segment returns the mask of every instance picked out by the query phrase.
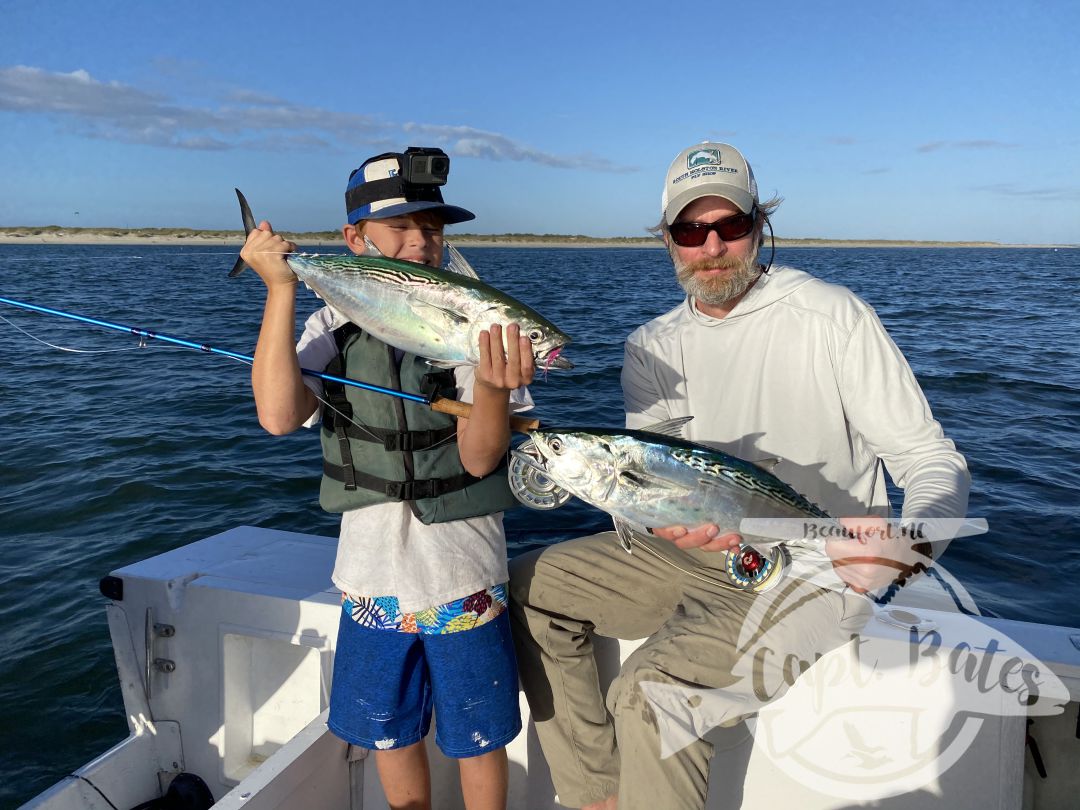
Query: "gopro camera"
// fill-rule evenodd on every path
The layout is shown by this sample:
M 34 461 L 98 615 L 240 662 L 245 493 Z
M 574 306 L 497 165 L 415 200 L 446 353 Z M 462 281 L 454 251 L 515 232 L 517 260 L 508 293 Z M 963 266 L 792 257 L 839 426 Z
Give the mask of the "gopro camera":
M 431 185 L 440 186 L 447 182 L 450 160 L 444 151 L 438 148 L 428 148 L 410 147 L 404 152 L 402 162 L 403 167 L 402 176 L 406 183 L 416 185 Z

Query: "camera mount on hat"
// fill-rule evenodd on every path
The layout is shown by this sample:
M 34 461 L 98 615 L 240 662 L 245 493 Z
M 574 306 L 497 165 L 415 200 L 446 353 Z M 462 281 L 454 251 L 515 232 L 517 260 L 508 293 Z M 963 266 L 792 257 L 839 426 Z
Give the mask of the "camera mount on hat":
M 408 147 L 402 156 L 401 165 L 401 173 L 405 182 L 412 185 L 443 185 L 447 182 L 450 164 L 450 160 L 444 151 L 438 148 Z
M 441 148 L 409 146 L 403 153 L 387 152 L 366 160 L 360 167 L 351 173 L 345 196 L 348 220 L 351 225 L 363 219 L 379 219 L 427 211 L 438 214 L 447 225 L 472 220 L 475 216 L 465 209 L 447 204 L 442 200 L 441 187 L 447 183 L 450 166 L 450 157 Z

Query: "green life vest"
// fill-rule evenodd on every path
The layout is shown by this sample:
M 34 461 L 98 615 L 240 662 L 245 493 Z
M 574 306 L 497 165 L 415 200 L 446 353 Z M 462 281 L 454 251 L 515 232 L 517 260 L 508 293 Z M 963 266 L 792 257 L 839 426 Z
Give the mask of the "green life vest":
M 379 503 L 407 501 L 416 517 L 426 524 L 444 522 L 504 511 L 519 505 L 509 489 L 505 463 L 481 479 L 469 474 L 460 463 L 454 418 L 418 403 L 324 380 L 325 397 L 330 407 L 325 406 L 321 434 L 325 470 L 320 487 L 320 504 L 325 510 L 338 513 Z M 329 375 L 360 379 L 384 387 L 431 397 L 457 398 L 453 371 L 434 369 L 422 358 L 406 353 L 398 366 L 394 349 L 350 323 L 333 332 L 340 353 L 325 369 Z

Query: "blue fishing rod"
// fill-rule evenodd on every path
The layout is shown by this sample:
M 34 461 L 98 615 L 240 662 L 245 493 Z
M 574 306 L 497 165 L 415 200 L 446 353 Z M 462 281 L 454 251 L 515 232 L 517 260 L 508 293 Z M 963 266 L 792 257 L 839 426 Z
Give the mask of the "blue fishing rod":
M 140 328 L 89 317 L 70 312 L 36 305 L 0 296 L 0 303 L 35 312 L 64 318 L 134 335 L 142 340 L 150 339 L 250 363 L 255 362 L 252 356 Z M 309 369 L 301 368 L 301 374 L 426 405 L 433 410 L 458 417 L 469 417 L 471 404 L 440 397 L 427 397 L 356 380 L 327 374 Z M 524 433 L 539 426 L 539 421 L 511 415 L 511 427 L 516 431 Z

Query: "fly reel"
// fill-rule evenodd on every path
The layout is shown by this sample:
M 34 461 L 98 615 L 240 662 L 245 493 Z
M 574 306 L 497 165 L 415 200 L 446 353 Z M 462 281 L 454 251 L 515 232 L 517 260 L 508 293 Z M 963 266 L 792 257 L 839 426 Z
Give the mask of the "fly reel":
M 784 547 L 777 545 L 763 554 L 750 546 L 743 546 L 737 550 L 727 552 L 725 565 L 728 576 L 735 585 L 741 589 L 762 593 L 770 590 L 780 583 L 790 565 L 790 556 Z
M 508 470 L 509 487 L 516 498 L 525 506 L 540 510 L 550 510 L 560 507 L 569 501 L 572 495 L 549 478 L 537 465 L 543 463 L 543 457 L 536 448 L 534 442 L 530 439 L 522 443 L 512 452 Z M 535 460 L 534 464 L 529 459 Z

